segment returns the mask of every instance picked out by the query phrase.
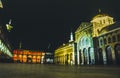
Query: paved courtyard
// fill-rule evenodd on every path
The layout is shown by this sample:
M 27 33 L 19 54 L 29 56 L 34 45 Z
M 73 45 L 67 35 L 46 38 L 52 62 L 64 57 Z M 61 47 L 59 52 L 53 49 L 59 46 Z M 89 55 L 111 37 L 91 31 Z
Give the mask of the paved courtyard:
M 49 64 L 51 65 L 37 64 L 25 64 L 9 63 L 0 63 L 0 78 L 120 78 L 120 67 L 116 66 L 69 66 L 55 65 Z

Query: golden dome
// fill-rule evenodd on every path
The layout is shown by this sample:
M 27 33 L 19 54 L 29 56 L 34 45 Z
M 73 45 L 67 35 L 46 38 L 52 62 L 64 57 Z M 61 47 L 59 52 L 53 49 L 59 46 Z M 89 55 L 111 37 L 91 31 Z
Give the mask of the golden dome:
M 110 17 L 108 14 L 103 14 L 105 13 L 101 14 L 103 13 L 99 14 L 98 14 L 92 18 L 95 19 L 101 17 L 109 16 Z

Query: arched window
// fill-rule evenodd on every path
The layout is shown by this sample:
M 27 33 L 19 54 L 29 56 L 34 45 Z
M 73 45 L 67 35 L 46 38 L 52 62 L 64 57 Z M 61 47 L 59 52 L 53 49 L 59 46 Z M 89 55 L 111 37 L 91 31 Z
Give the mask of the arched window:
M 107 41 L 105 37 L 104 40 L 104 44 L 107 44 Z
M 114 42 L 116 42 L 116 37 L 114 35 L 112 38 L 113 43 Z
M 108 43 L 111 43 L 111 39 L 112 38 L 108 37 Z
M 107 60 L 107 64 L 112 64 L 113 63 L 112 56 L 112 48 L 113 47 L 110 46 L 106 47 L 106 54 Z
M 103 40 L 101 38 L 99 42 L 100 46 L 104 45 L 103 44 Z
M 120 34 L 118 34 L 117 37 L 118 41 L 120 41 Z
M 103 57 L 102 50 L 103 52 L 102 48 L 99 48 L 98 50 L 99 60 L 99 64 L 103 64 Z
M 82 39 L 82 44 L 84 47 L 84 39 Z
M 105 20 L 103 20 L 104 25 L 105 24 Z
M 84 63 L 85 64 L 87 64 L 88 59 L 87 54 L 87 49 L 85 48 L 84 47 L 83 51 Z
M 72 57 L 72 53 L 70 53 L 70 60 L 72 60 L 73 56 Z
M 109 19 L 108 18 L 108 23 L 111 24 L 111 20 Z
M 102 24 L 102 21 L 100 19 L 100 24 Z
M 86 39 L 86 45 L 90 44 L 89 43 L 89 41 L 87 37 Z

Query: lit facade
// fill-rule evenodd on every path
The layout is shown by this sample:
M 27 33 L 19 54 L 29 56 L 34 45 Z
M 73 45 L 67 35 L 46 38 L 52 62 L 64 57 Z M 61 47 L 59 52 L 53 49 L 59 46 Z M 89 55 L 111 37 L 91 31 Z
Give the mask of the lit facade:
M 113 18 L 107 15 L 103 14 L 99 14 L 97 15 L 93 18 L 91 22 L 93 25 L 93 37 L 95 52 L 95 56 L 96 64 L 120 64 L 120 23 L 118 22 L 114 22 Z
M 102 64 L 116 64 L 120 65 L 120 22 L 114 22 L 113 17 L 110 16 L 106 14 L 100 13 L 93 17 L 92 20 L 89 22 L 82 22 L 75 32 L 75 40 L 73 40 L 73 43 L 68 43 L 63 45 L 57 49 L 55 50 L 54 59 L 55 63 L 62 64 L 72 64 L 70 63 L 77 65 L 85 65 Z M 73 36 L 70 38 L 73 39 Z
M 93 18 L 90 23 L 86 23 L 86 22 L 81 23 L 81 24 L 75 32 L 75 41 L 77 44 L 77 63 L 78 65 L 95 64 L 120 64 L 120 23 L 118 22 L 114 22 L 113 18 L 106 14 L 99 14 L 94 17 Z
M 77 44 L 77 48 L 76 46 L 77 50 L 77 61 L 78 65 L 93 64 L 94 64 L 95 59 L 94 56 L 93 39 L 92 41 L 92 24 L 88 22 L 82 22 L 78 28 L 75 33 L 75 41 Z
M 53 64 L 53 61 L 54 57 L 53 53 L 49 52 L 46 52 L 45 55 L 45 63 L 48 64 Z
M 2 26 L 0 26 L 0 62 L 8 62 L 10 59 L 11 61 L 11 59 L 13 55 L 12 54 L 12 50 L 9 42 L 5 35 L 5 33 L 3 31 Z
M 61 64 L 65 65 L 63 64 L 70 65 L 75 64 L 74 50 L 74 42 L 69 42 L 71 43 L 64 44 L 57 49 L 55 50 L 54 57 L 54 63 L 57 64 Z
M 95 37 L 99 36 L 101 31 L 103 28 L 108 26 L 114 23 L 113 18 L 109 16 L 106 14 L 99 14 L 94 17 L 93 18 L 91 21 L 91 22 L 93 26 L 92 30 L 93 28 L 93 32 L 92 36 Z
M 70 39 L 68 43 L 62 45 L 58 48 L 55 50 L 54 55 L 54 63 L 56 64 L 69 65 L 74 65 L 76 63 L 75 56 L 76 52 L 75 54 L 75 44 L 73 40 L 73 35 L 72 32 L 70 35 Z
M 36 51 L 26 50 L 14 50 L 13 53 L 13 58 L 14 62 L 27 63 L 43 63 L 44 62 L 45 52 Z

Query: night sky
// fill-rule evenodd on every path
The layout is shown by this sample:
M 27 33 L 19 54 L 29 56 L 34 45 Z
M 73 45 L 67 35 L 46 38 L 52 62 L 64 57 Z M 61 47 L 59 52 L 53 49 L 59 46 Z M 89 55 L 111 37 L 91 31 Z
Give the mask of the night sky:
M 12 28 L 11 32 L 7 32 L 7 36 L 9 40 L 12 45 L 13 49 L 18 49 L 19 47 L 19 43 L 22 42 L 22 49 L 39 50 L 45 51 L 49 51 L 53 52 L 54 50 L 55 49 L 64 43 L 68 42 L 70 36 L 69 36 L 71 31 L 74 32 L 80 24 L 82 22 L 88 22 L 93 18 L 91 17 L 95 16 L 98 12 L 99 7 L 103 13 L 106 13 L 114 18 L 115 21 L 120 21 L 120 4 L 119 0 L 2 0 L 3 5 L 3 9 L 0 9 L 0 20 L 2 25 L 5 26 L 5 24 L 9 22 L 9 19 L 12 19 L 12 23 L 13 29 Z

